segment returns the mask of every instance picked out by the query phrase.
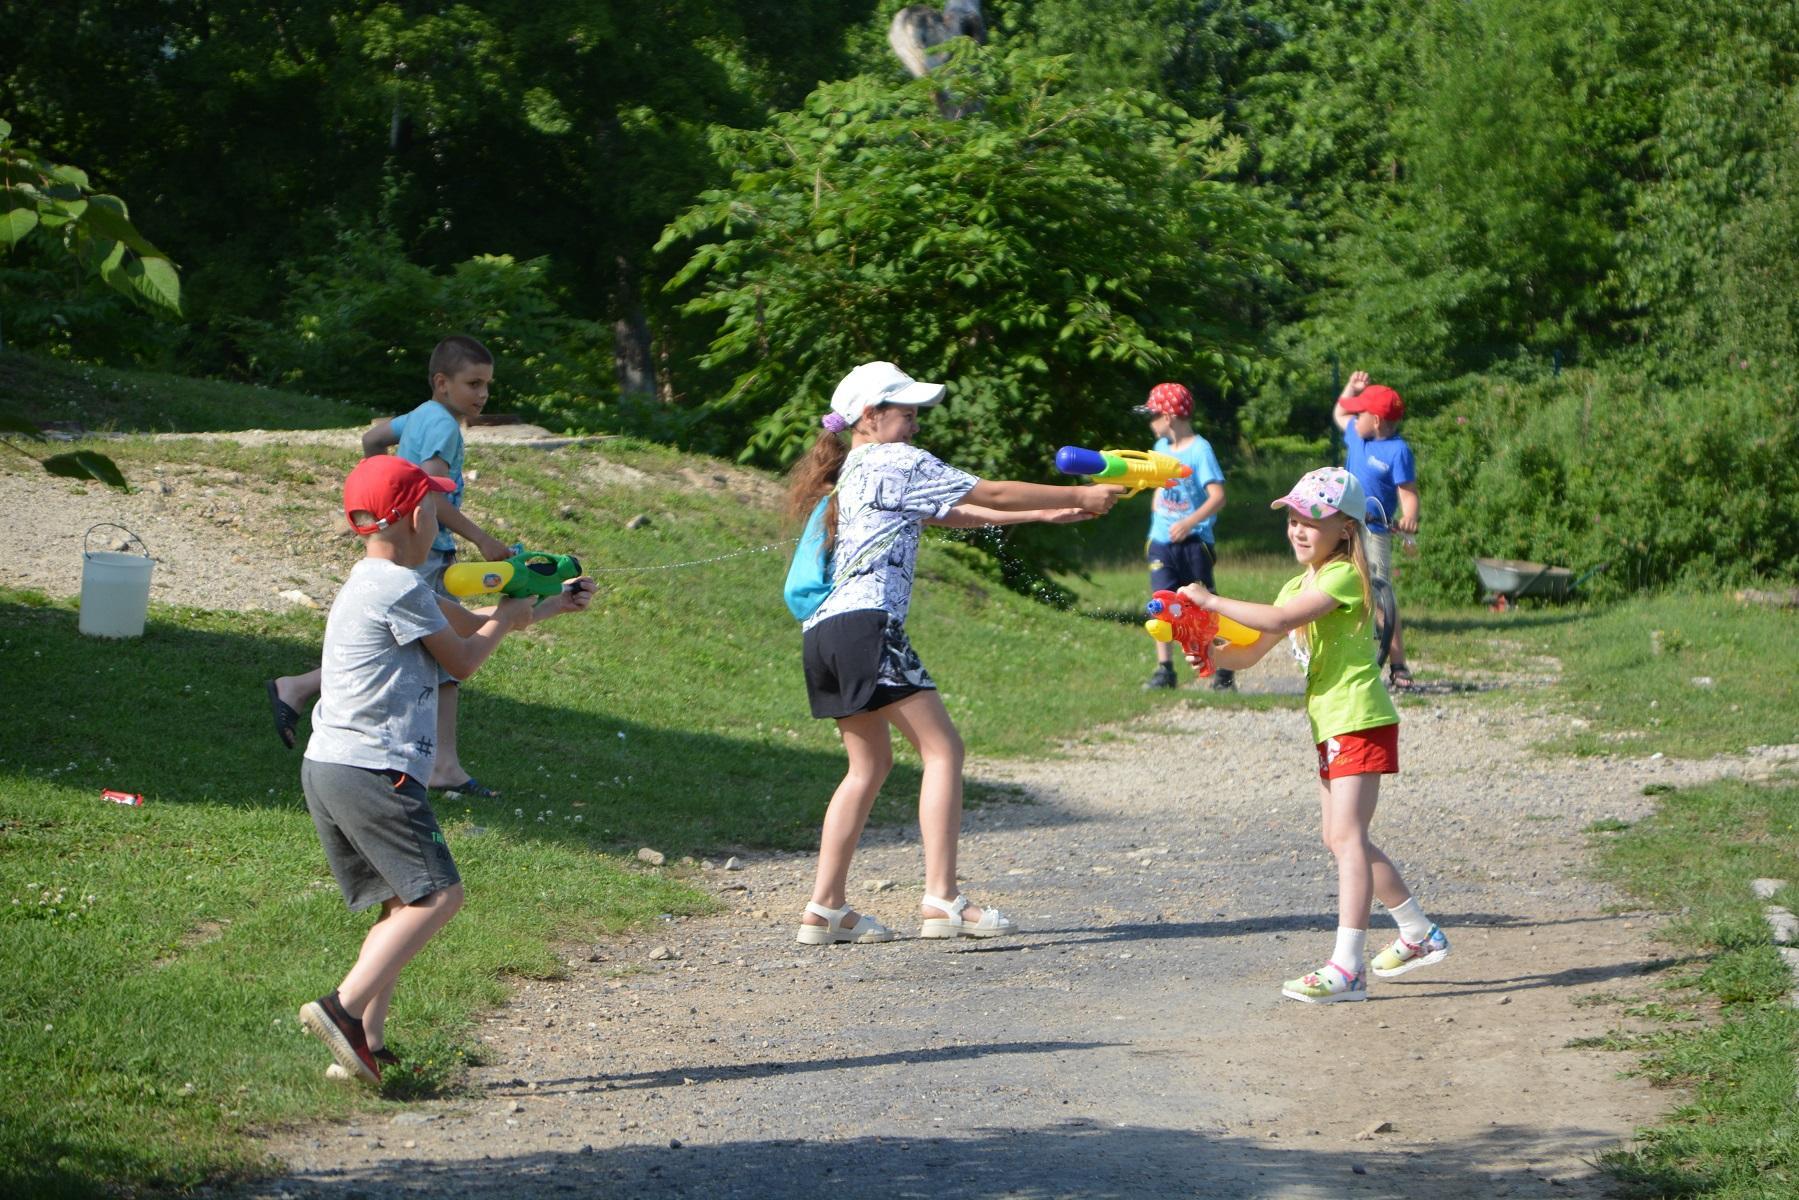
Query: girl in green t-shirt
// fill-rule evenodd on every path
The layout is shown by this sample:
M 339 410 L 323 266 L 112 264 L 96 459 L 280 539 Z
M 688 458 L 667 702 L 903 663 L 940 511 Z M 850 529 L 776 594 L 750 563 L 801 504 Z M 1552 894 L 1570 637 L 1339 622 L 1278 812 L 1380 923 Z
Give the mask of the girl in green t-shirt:
M 1370 577 L 1357 516 L 1365 511 L 1365 496 L 1355 477 L 1342 467 L 1311 471 L 1270 507 L 1287 509 L 1287 538 L 1305 572 L 1285 584 L 1272 605 L 1223 598 L 1194 583 L 1180 590 L 1201 609 L 1221 614 L 1260 632 L 1248 646 L 1219 645 L 1212 657 L 1221 670 L 1252 667 L 1285 636 L 1306 670 L 1306 709 L 1317 751 L 1323 839 L 1338 863 L 1339 924 L 1334 952 L 1324 966 L 1283 984 L 1283 996 L 1310 1003 L 1364 1000 L 1368 995 L 1363 964 L 1372 898 L 1377 895 L 1399 926 L 1399 939 L 1372 959 L 1373 973 L 1387 978 L 1444 960 L 1450 943 L 1419 907 L 1391 860 L 1368 839 L 1382 775 L 1398 772 L 1398 713 L 1380 679 L 1372 633 Z

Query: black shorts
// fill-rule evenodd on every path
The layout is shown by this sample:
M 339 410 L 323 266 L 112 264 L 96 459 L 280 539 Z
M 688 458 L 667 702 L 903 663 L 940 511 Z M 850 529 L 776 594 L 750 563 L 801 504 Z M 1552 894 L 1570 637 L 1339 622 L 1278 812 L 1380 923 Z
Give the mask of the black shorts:
M 1146 549 L 1152 591 L 1163 590 L 1173 591 L 1186 584 L 1196 582 L 1204 584 L 1209 591 L 1215 588 L 1214 573 L 1215 551 L 1212 545 L 1199 536 L 1191 536 L 1182 542 L 1148 542 Z
M 922 690 L 935 690 L 935 685 L 907 639 L 902 621 L 879 609 L 849 612 L 828 618 L 804 632 L 803 662 L 808 695 L 813 717 L 835 719 L 880 709 Z

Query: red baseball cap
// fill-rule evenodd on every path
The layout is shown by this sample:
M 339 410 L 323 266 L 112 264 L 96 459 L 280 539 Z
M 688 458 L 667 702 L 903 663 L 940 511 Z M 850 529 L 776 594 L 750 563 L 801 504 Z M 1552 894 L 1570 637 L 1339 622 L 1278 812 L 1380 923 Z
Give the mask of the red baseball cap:
M 413 512 L 424 498 L 432 492 L 453 493 L 456 488 L 454 481 L 446 477 L 432 477 L 415 464 L 393 455 L 381 455 L 365 459 L 352 470 L 345 481 L 343 496 L 345 515 L 358 534 L 373 534 Z M 357 525 L 353 514 L 359 511 L 371 513 L 376 517 L 374 524 Z
M 1190 418 L 1193 410 L 1193 398 L 1188 388 L 1179 383 L 1165 382 L 1154 386 L 1151 390 L 1146 404 L 1134 407 L 1132 411 L 1140 415 L 1165 415 L 1186 419 Z
M 1399 394 L 1392 388 L 1382 385 L 1371 385 L 1366 387 L 1357 395 L 1342 402 L 1341 407 L 1347 413 L 1369 412 L 1380 418 L 1395 421 L 1402 420 L 1404 416 L 1404 404 Z

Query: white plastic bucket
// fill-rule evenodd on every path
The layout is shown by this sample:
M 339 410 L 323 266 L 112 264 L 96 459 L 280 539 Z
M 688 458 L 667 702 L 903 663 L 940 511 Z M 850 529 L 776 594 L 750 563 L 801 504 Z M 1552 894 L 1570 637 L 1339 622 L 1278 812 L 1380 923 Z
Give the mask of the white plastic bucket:
M 82 634 L 102 638 L 125 638 L 142 636 L 144 630 L 154 560 L 136 534 L 123 526 L 104 523 L 91 527 L 83 538 L 83 569 L 78 628 Z M 141 554 L 87 549 L 93 530 L 104 527 L 121 529 L 145 551 Z

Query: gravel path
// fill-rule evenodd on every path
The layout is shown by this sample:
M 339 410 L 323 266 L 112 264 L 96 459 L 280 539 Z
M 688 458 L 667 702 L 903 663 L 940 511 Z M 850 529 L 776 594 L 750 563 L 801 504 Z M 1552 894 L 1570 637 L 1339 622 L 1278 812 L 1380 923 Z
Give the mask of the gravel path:
M 1431 699 L 1406 703 L 1405 773 L 1387 787 L 1375 830 L 1455 943 L 1446 964 L 1374 986 L 1369 1004 L 1316 1008 L 1279 999 L 1278 981 L 1315 965 L 1331 947 L 1334 871 L 1318 840 L 1303 720 L 1297 713 L 1214 709 L 1191 691 L 1162 718 L 1080 745 L 1052 761 L 975 763 L 971 776 L 1021 787 L 1030 800 L 971 812 L 962 857 L 971 895 L 1022 918 L 1029 933 L 1008 941 L 802 948 L 791 937 L 811 879 L 808 856 L 757 856 L 739 872 L 697 872 L 732 911 L 655 928 L 635 939 L 571 949 L 567 980 L 527 984 L 481 1028 L 490 1063 L 473 1074 L 472 1096 L 271 1135 L 266 1148 L 290 1167 L 250 1197 L 526 1197 L 560 1190 L 604 1196 L 1182 1197 L 1187 1196 L 1455 1198 L 1604 1195 L 1593 1159 L 1664 1109 L 1670 1098 L 1621 1075 L 1626 1058 L 1568 1044 L 1616 1025 L 1617 1006 L 1577 1004 L 1584 995 L 1644 993 L 1662 952 L 1649 942 L 1654 915 L 1619 911 L 1615 894 L 1583 877 L 1585 828 L 1599 818 L 1638 819 L 1648 811 L 1643 784 L 1767 772 L 1799 747 L 1704 763 L 1542 758 L 1528 744 L 1554 731 L 1550 717 Z M 851 878 L 854 901 L 908 933 L 922 888 L 915 830 L 871 834 Z M 1277 690 L 1293 682 L 1285 666 L 1261 680 Z

